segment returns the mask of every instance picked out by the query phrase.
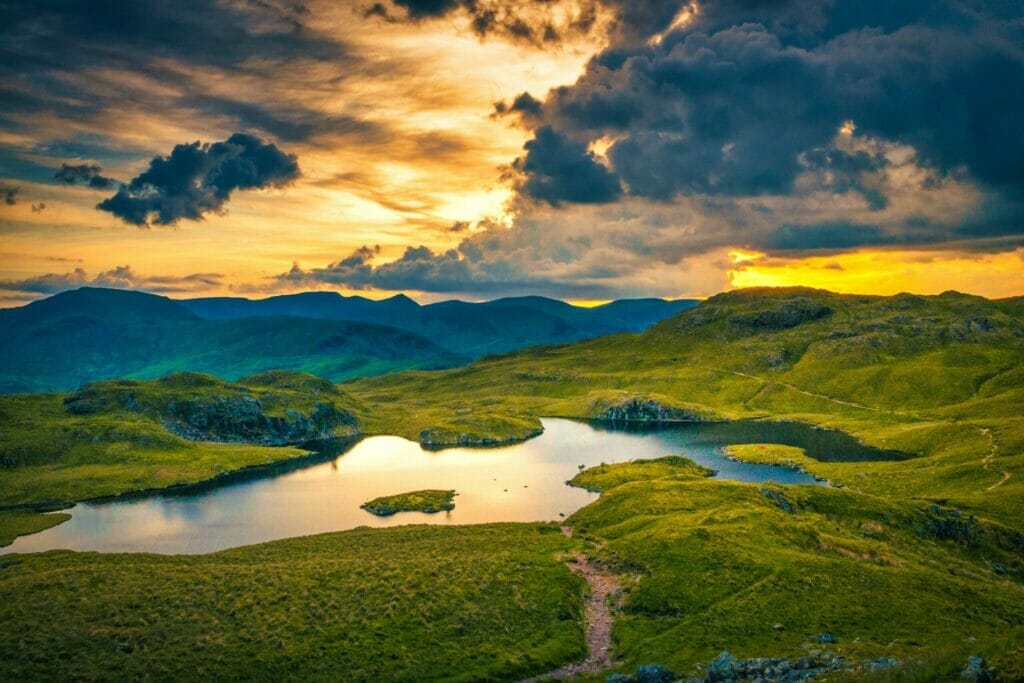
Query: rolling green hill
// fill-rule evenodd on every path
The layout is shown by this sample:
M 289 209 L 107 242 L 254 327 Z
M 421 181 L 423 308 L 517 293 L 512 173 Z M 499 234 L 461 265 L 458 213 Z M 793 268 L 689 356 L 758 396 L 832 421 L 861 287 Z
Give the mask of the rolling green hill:
M 443 423 L 486 435 L 489 425 L 508 425 L 539 415 L 591 418 L 761 418 L 798 420 L 845 430 L 876 446 L 917 456 L 904 463 L 875 464 L 870 467 L 817 464 L 814 472 L 859 489 L 951 500 L 1017 521 L 1024 519 L 1015 497 L 1024 494 L 1024 478 L 1012 474 L 1024 464 L 1024 323 L 1017 300 L 996 301 L 955 293 L 932 296 L 852 296 L 797 288 L 744 290 L 718 295 L 637 335 L 616 335 L 570 345 L 531 349 L 440 372 L 412 372 L 350 382 L 344 387 L 366 405 L 365 428 L 371 432 L 395 432 L 412 437 Z M 477 424 L 473 415 L 488 416 Z
M 267 317 L 217 321 L 204 320 L 169 298 L 129 291 L 83 288 L 15 309 L 0 310 L 0 393 L 38 392 L 73 389 L 89 381 L 119 378 L 152 378 L 179 371 L 208 372 L 230 380 L 274 368 L 310 372 L 334 380 L 412 368 L 446 367 L 464 362 L 463 358 L 415 334 L 375 324 L 287 317 Z
M 374 637 L 402 642 L 387 670 L 410 671 L 432 656 L 440 634 L 458 640 L 475 623 L 483 629 L 449 669 L 431 663 L 431 670 L 452 678 L 534 676 L 580 656 L 579 605 L 555 553 L 575 549 L 617 577 L 612 629 L 613 672 L 630 672 L 647 663 L 669 667 L 679 676 L 704 676 L 711 666 L 735 666 L 724 650 L 741 659 L 766 658 L 820 668 L 832 680 L 952 680 L 972 656 L 984 657 L 998 680 L 1021 680 L 1024 670 L 1024 317 L 1019 299 L 995 301 L 954 293 L 937 296 L 846 296 L 808 289 L 741 290 L 714 297 L 639 334 L 625 334 L 485 358 L 465 367 L 357 379 L 335 386 L 312 377 L 279 372 L 228 384 L 206 376 L 181 375 L 154 382 L 103 382 L 70 394 L 0 398 L 0 450 L 9 460 L 0 471 L 0 489 L 8 502 L 37 503 L 208 477 L 229 468 L 300 455 L 298 450 L 254 444 L 290 441 L 290 428 L 277 421 L 294 410 L 304 433 L 329 417 L 328 431 L 398 434 L 442 444 L 525 438 L 549 415 L 627 422 L 726 419 L 794 420 L 847 431 L 868 444 L 903 453 L 905 459 L 849 462 L 813 458 L 795 447 L 731 447 L 732 457 L 802 466 L 835 486 L 774 486 L 714 480 L 682 456 L 604 466 L 583 472 L 573 481 L 602 495 L 566 520 L 575 537 L 554 544 L 555 528 L 526 525 L 346 532 L 244 548 L 179 562 L 157 556 L 56 553 L 14 558 L 19 571 L 0 571 L 9 637 L 0 636 L 0 654 L 37 676 L 89 677 L 105 666 L 82 624 L 110 623 L 98 636 L 104 649 L 123 647 L 125 670 L 190 670 L 207 662 L 189 625 L 214 619 L 220 605 L 204 594 L 189 597 L 179 576 L 218 575 L 239 561 L 270 578 L 238 579 L 222 598 L 287 594 L 301 614 L 315 613 L 320 565 L 333 563 L 341 544 L 364 566 L 386 567 L 384 582 L 371 590 L 355 574 L 343 580 L 346 591 L 384 591 L 401 612 L 443 586 L 443 601 L 462 615 L 453 621 L 373 621 Z M 262 607 L 220 631 L 229 648 L 209 671 L 237 670 L 250 633 L 301 673 L 336 672 L 332 662 L 349 661 L 353 671 L 389 678 L 339 637 L 310 649 L 286 635 L 297 616 Z M 394 538 L 396 553 L 424 551 L 460 567 L 461 582 L 424 583 L 420 560 L 393 564 L 380 545 Z M 69 596 L 87 594 L 98 573 L 132 589 L 91 596 L 58 626 L 38 618 L 41 603 L 59 611 Z M 36 531 L 50 521 L 22 510 L 0 512 L 0 536 Z M 364 633 L 362 616 L 330 609 L 321 622 L 333 633 Z M 473 589 L 493 572 L 520 576 L 519 570 L 538 573 L 500 594 Z M 160 607 L 162 629 L 132 626 L 144 593 L 147 605 L 188 604 L 184 610 Z M 525 608 L 527 624 L 561 624 L 524 640 L 512 626 L 495 627 Z M 506 554 L 516 543 L 528 543 L 531 559 Z M 255 413 L 221 407 L 248 404 L 260 401 Z M 498 668 L 481 667 L 498 655 Z
M 456 366 L 485 354 L 645 328 L 695 301 L 623 300 L 589 310 L 542 297 L 505 299 L 479 304 L 451 301 L 423 306 L 401 295 L 380 302 L 319 291 L 254 300 L 231 298 L 179 300 L 137 292 L 87 287 L 59 294 L 16 309 L 0 309 L 0 393 L 67 391 L 90 381 L 130 377 L 146 379 L 182 371 L 211 373 L 229 380 L 272 369 L 285 369 L 311 373 L 336 381 L 415 368 L 432 369 Z
M 321 319 L 357 321 L 383 324 L 423 336 L 453 352 L 475 358 L 486 354 L 501 353 L 541 344 L 564 343 L 620 332 L 637 332 L 697 303 L 692 300 L 639 299 L 615 301 L 588 309 L 541 296 L 513 297 L 478 303 L 451 300 L 421 306 L 402 294 L 378 302 L 357 296 L 347 297 L 331 292 L 309 292 L 257 300 L 238 298 L 208 298 L 181 300 L 181 305 L 205 319 L 218 320 L 285 315 Z

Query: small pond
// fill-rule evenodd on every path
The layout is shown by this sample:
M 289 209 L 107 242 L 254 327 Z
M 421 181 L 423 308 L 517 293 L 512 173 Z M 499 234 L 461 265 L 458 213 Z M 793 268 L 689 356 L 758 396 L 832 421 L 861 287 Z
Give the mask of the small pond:
M 300 461 L 178 491 L 78 505 L 71 509 L 72 519 L 47 531 L 19 538 L 0 552 L 34 552 L 60 548 L 115 552 L 200 553 L 272 540 L 365 526 L 381 527 L 415 523 L 455 524 L 559 520 L 596 499 L 597 495 L 565 484 L 583 466 L 682 453 L 719 473 L 717 478 L 748 482 L 772 481 L 784 484 L 821 484 L 812 475 L 788 468 L 735 462 L 721 455 L 720 446 L 745 443 L 775 443 L 804 447 L 811 456 L 824 460 L 888 459 L 895 455 L 866 447 L 844 433 L 813 428 L 803 424 L 759 422 L 696 423 L 638 429 L 546 417 L 544 434 L 522 443 L 496 448 L 452 448 L 434 452 L 397 436 L 375 436 L 356 441 L 330 441 L 317 444 L 318 453 Z M 443 514 L 403 513 L 380 518 L 359 508 L 363 502 L 379 496 L 429 488 L 457 490 L 454 510 Z

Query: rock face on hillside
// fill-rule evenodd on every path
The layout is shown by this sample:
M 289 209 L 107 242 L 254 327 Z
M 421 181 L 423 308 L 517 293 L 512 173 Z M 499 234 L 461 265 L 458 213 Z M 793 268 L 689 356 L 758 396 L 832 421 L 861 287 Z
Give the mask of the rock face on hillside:
M 339 427 L 355 427 L 355 418 L 327 403 L 317 403 L 307 415 L 290 408 L 282 415 L 269 415 L 265 413 L 260 400 L 250 395 L 226 398 L 184 400 L 168 404 L 164 424 L 168 430 L 186 439 L 255 443 L 267 445 L 278 445 L 327 438 L 335 435 Z
M 119 380 L 86 385 L 64 399 L 64 406 L 68 413 L 79 416 L 105 414 L 113 416 L 135 414 L 157 421 L 173 434 L 189 440 L 247 443 L 265 445 L 283 445 L 358 433 L 358 422 L 354 414 L 338 406 L 341 396 L 328 382 L 318 386 L 303 386 L 293 391 L 291 384 L 256 384 L 257 389 L 226 383 L 211 377 L 192 373 L 182 373 L 149 383 L 132 380 Z M 296 383 L 306 378 L 296 374 L 293 379 Z
M 643 422 L 658 422 L 705 421 L 701 415 L 693 411 L 667 406 L 653 399 L 633 398 L 628 398 L 606 408 L 597 418 L 604 421 Z
M 750 313 L 733 315 L 730 319 L 731 323 L 738 326 L 770 330 L 789 329 L 804 323 L 821 319 L 831 315 L 833 311 L 830 307 L 819 302 L 801 298 L 784 302 L 779 306 Z

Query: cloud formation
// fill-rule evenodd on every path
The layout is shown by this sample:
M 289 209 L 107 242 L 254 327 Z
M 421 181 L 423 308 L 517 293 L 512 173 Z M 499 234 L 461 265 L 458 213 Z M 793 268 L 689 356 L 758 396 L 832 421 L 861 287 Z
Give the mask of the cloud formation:
M 616 200 L 622 192 L 618 179 L 596 160 L 583 143 L 571 139 L 546 126 L 539 129 L 532 140 L 528 141 L 524 147 L 526 154 L 514 162 L 513 167 L 521 176 L 517 184 L 520 191 L 534 198 L 556 205 L 564 201 L 578 203 L 606 203 Z
M 0 196 L 3 200 L 3 203 L 8 206 L 14 206 L 17 202 L 17 198 L 20 191 L 20 188 L 16 186 L 12 186 L 4 184 L 0 184 Z
M 575 0 L 571 2 L 554 0 L 526 0 L 519 2 L 504 0 L 392 0 L 388 3 L 376 2 L 365 7 L 364 16 L 378 17 L 388 22 L 419 22 L 446 17 L 458 13 L 465 15 L 473 32 L 480 37 L 498 37 L 535 46 L 554 46 L 573 37 L 588 34 L 600 24 L 600 14 L 603 4 L 597 0 Z
M 97 164 L 84 163 L 75 165 L 63 163 L 60 169 L 54 174 L 54 178 L 66 185 L 82 184 L 94 189 L 106 190 L 112 188 L 117 182 L 100 174 L 103 169 Z
M 552 129 L 588 143 L 607 136 L 614 139 L 607 153 L 611 168 L 631 196 L 665 200 L 682 195 L 745 196 L 792 193 L 806 160 L 829 163 L 833 173 L 857 174 L 850 164 L 885 160 L 843 156 L 830 146 L 837 131 L 849 122 L 861 136 L 913 146 L 921 163 L 943 175 L 965 172 L 974 180 L 994 189 L 1024 184 L 1024 138 L 1016 133 L 1017 123 L 1024 115 L 1024 54 L 1020 10 L 998 2 L 974 2 L 971 8 L 953 0 L 903 2 L 896 10 L 889 3 L 842 0 L 826 3 L 787 0 L 777 3 L 712 0 L 701 4 L 690 22 L 650 43 L 613 46 L 593 59 L 577 83 L 553 90 L 545 99 L 536 139 L 549 138 Z M 524 184 L 525 193 L 540 199 L 574 201 L 570 196 L 552 197 L 552 186 Z M 864 187 L 855 187 L 877 205 L 885 201 Z
M 156 157 L 151 161 L 148 169 L 120 188 L 116 194 L 98 204 L 97 208 L 111 213 L 128 223 L 144 227 L 151 223 L 164 225 L 175 224 L 179 219 L 201 220 L 206 213 L 221 211 L 233 191 L 285 186 L 300 176 L 296 156 L 284 153 L 274 143 L 265 143 L 255 136 L 238 132 L 222 142 L 180 144 L 166 157 Z
M 77 268 L 67 273 L 51 273 L 29 278 L 0 280 L 0 291 L 8 293 L 35 295 L 50 295 L 85 286 L 140 290 L 163 294 L 177 294 L 203 291 L 223 284 L 223 275 L 216 273 L 197 273 L 184 276 L 156 276 L 137 273 L 128 265 L 123 265 L 90 276 L 84 268 Z

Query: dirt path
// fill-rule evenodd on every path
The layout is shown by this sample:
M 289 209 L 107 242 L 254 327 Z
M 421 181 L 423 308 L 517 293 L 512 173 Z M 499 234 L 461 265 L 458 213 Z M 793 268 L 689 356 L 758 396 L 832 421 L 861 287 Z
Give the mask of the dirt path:
M 989 428 L 976 427 L 983 436 L 988 440 L 990 447 L 989 453 L 981 460 L 983 468 L 990 471 L 994 469 L 1002 474 L 1001 480 L 985 489 L 990 491 L 999 487 L 1011 478 L 1011 472 L 990 466 L 992 462 L 997 456 L 998 452 L 998 447 Z
M 590 559 L 581 553 L 576 553 L 567 565 L 569 569 L 583 578 L 590 587 L 590 594 L 586 599 L 585 620 L 587 655 L 584 660 L 526 680 L 521 683 L 533 683 L 537 681 L 568 678 L 578 674 L 595 673 L 608 669 L 611 665 L 610 652 L 612 620 L 609 604 L 609 596 L 619 587 L 615 576 L 594 564 Z M 563 533 L 568 536 L 573 535 L 570 527 L 562 527 Z
M 797 393 L 811 397 L 828 401 L 840 405 L 848 407 L 876 412 L 880 412 L 879 408 L 851 402 L 804 390 L 794 385 L 773 379 L 768 379 L 737 371 L 715 368 L 707 368 L 714 371 L 730 374 L 759 381 L 766 385 L 775 384 L 789 389 Z

